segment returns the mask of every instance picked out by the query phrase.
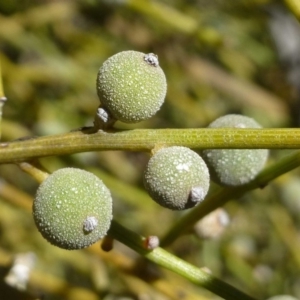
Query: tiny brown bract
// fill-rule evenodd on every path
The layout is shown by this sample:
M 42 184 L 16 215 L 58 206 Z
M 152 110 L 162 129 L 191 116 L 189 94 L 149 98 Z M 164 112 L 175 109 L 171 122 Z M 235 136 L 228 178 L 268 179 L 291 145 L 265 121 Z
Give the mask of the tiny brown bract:
M 159 238 L 156 236 L 149 236 L 145 238 L 144 243 L 144 247 L 149 250 L 152 250 L 158 247 L 159 247 L 159 242 L 160 244 Z

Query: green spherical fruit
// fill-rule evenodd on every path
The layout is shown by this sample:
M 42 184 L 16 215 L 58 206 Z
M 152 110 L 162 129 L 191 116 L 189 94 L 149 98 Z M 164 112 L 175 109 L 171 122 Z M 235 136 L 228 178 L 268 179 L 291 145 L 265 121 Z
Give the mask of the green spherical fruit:
M 103 108 L 107 110 L 115 119 L 128 123 L 134 123 L 151 118 L 160 108 L 164 101 L 167 87 L 165 75 L 158 62 L 157 56 L 151 53 L 147 54 L 135 51 L 123 51 L 107 59 L 99 70 L 97 78 L 97 90 L 99 98 Z
M 264 149 L 216 149 L 210 150 L 203 150 L 203 158 L 206 162 L 209 168 L 212 180 L 219 184 L 229 186 L 238 186 L 250 182 L 263 168 L 267 160 L 268 154 L 268 150 Z M 241 115 L 230 114 L 219 118 L 213 122 L 207 127 L 214 128 L 262 128 L 254 119 Z
M 112 198 L 109 190 L 98 177 L 91 173 L 80 169 L 70 168 L 64 168 L 54 172 L 42 182 L 37 191 L 33 204 L 33 215 L 36 226 L 43 236 L 46 239 L 52 244 L 61 248 L 71 250 L 84 248 L 94 243 L 106 235 L 111 223 L 112 215 Z
M 193 207 L 203 200 L 207 193 L 209 188 L 209 172 L 205 163 L 198 154 L 186 147 L 175 146 L 159 149 L 150 159 L 147 165 L 144 175 L 144 182 L 145 188 L 153 199 L 162 206 L 174 210 L 181 210 Z

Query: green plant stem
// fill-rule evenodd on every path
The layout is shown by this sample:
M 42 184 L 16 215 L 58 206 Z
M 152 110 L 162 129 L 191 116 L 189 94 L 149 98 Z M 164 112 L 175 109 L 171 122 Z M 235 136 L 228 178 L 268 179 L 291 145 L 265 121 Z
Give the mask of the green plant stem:
M 224 205 L 227 202 L 232 199 L 237 199 L 247 192 L 255 189 L 264 187 L 272 180 L 300 166 L 300 150 L 294 153 L 285 157 L 278 162 L 266 168 L 251 182 L 245 185 L 237 187 L 228 187 L 222 188 L 213 194 L 209 196 L 201 203 L 186 214 L 174 224 L 161 240 L 161 246 L 166 246 L 170 244 L 178 237 L 187 231 L 199 220 L 217 208 Z
M 247 295 L 230 285 L 214 277 L 210 274 L 184 261 L 159 247 L 156 248 L 150 251 L 143 246 L 144 238 L 126 228 L 114 221 L 113 221 L 109 231 L 109 235 L 144 256 L 144 257 L 160 266 L 170 270 L 180 275 L 195 284 L 206 289 L 227 300 L 252 300 L 255 299 Z
M 226 128 L 218 129 L 204 128 L 194 129 L 140 129 L 130 130 L 112 133 L 101 131 L 90 134 L 88 130 L 82 131 L 75 131 L 64 134 L 34 138 L 6 143 L 0 143 L 0 163 L 11 163 L 25 161 L 29 159 L 48 156 L 72 154 L 82 152 L 108 150 L 141 151 L 151 151 L 154 147 L 178 145 L 196 149 L 231 149 L 235 148 L 244 149 L 258 149 L 262 148 L 273 149 L 300 149 L 300 129 L 289 128 L 287 129 L 240 129 Z
M 18 164 L 19 167 L 25 172 L 34 178 L 38 183 L 42 183 L 49 175 L 49 173 L 42 169 L 44 168 L 36 161 L 37 162 L 26 163 L 28 162 L 23 162 Z

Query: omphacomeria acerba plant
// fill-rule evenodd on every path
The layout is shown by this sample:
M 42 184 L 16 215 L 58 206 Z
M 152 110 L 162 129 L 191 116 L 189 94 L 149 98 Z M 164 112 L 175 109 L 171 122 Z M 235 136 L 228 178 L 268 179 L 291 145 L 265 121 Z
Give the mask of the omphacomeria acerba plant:
M 203 200 L 207 193 L 209 188 L 209 172 L 205 163 L 197 153 L 185 147 L 173 146 L 158 150 L 150 159 L 147 165 L 144 175 L 144 184 L 146 189 L 152 198 L 159 204 L 164 207 L 174 210 L 181 210 L 193 207 Z
M 159 65 L 158 58 L 154 53 L 146 54 L 135 51 L 123 51 L 112 56 L 105 61 L 99 70 L 97 78 L 97 90 L 101 105 L 99 114 L 104 123 L 109 121 L 110 116 L 116 120 L 122 121 L 126 123 L 134 123 L 149 119 L 159 110 L 165 99 L 167 86 L 165 75 Z
M 203 151 L 203 158 L 209 167 L 211 178 L 214 181 L 219 184 L 229 186 L 238 186 L 250 182 L 263 168 L 267 160 L 269 151 L 265 149 L 209 149 Z M 213 128 L 262 128 L 255 120 L 246 116 L 233 114 L 229 114 L 221 117 L 212 122 L 208 127 Z
M 111 223 L 112 219 L 112 198 L 110 192 L 100 179 L 91 173 L 80 169 L 70 168 L 65 168 L 54 172 L 45 179 L 38 188 L 33 204 L 33 215 L 36 226 L 44 238 L 54 245 L 67 250 L 81 249 L 89 246 L 105 236 L 111 227 L 110 235 L 103 241 L 102 250 L 109 251 L 112 247 L 112 238 L 116 238 L 141 253 L 151 252 L 152 260 L 159 261 L 161 265 L 174 270 L 175 265 L 178 274 L 183 274 L 192 281 L 205 286 L 209 282 L 218 282 L 208 288 L 221 296 L 229 294 L 228 298 L 241 299 L 240 294 L 246 299 L 253 299 L 209 276 L 200 270 L 173 258 L 159 249 L 160 239 L 154 235 L 143 238 L 127 230 L 115 222 Z M 197 153 L 186 147 L 178 146 L 172 146 L 159 149 L 154 152 L 147 165 L 144 174 L 144 184 L 146 189 L 155 202 L 166 208 L 173 210 L 182 210 L 194 207 L 204 199 L 209 189 L 210 175 L 206 162 L 208 163 L 212 177 L 216 182 L 226 185 L 238 185 L 248 182 L 255 177 L 265 164 L 268 154 L 268 150 L 207 150 L 203 151 L 206 163 Z M 165 75 L 159 65 L 157 56 L 152 53 L 146 54 L 135 51 L 123 51 L 107 59 L 99 70 L 97 78 L 97 91 L 101 104 L 97 112 L 93 129 L 106 129 L 117 120 L 129 123 L 134 123 L 149 119 L 159 110 L 164 101 L 167 87 Z M 229 222 L 228 215 L 223 210 L 219 209 L 199 222 L 194 228 L 201 238 L 214 238 L 220 235 Z M 238 115 L 228 115 L 218 119 L 208 126 L 214 128 L 226 127 L 245 128 L 260 128 L 260 125 L 250 118 Z M 282 300 L 276 297 L 272 300 Z M 202 276 L 203 280 L 199 281 Z
M 43 237 L 52 244 L 61 248 L 69 250 L 85 248 L 94 243 L 105 236 L 110 226 L 112 218 L 112 198 L 109 190 L 98 177 L 91 173 L 80 169 L 72 168 L 64 168 L 54 172 L 42 182 L 37 191 L 33 204 L 33 214 L 36 225 Z

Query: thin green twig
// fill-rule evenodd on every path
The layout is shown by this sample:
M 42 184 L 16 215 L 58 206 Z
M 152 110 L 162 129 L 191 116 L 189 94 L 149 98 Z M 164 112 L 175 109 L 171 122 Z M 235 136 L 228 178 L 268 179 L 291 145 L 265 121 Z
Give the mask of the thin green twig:
M 180 275 L 195 284 L 206 289 L 227 300 L 253 300 L 255 299 L 247 295 L 230 285 L 214 277 L 210 274 L 190 264 L 159 247 L 150 251 L 145 249 L 144 245 L 144 238 L 126 228 L 114 221 L 113 221 L 109 231 L 109 235 L 142 255 L 149 260 L 160 266 L 170 270 Z
M 219 129 L 205 128 L 191 129 L 137 129 L 112 133 L 101 131 L 91 134 L 87 131 L 75 131 L 64 134 L 34 138 L 6 143 L 0 143 L 0 163 L 12 163 L 24 161 L 34 158 L 49 156 L 72 154 L 91 151 L 113 150 L 136 151 L 151 151 L 154 147 L 179 145 L 188 147 L 194 149 L 278 149 L 300 149 L 300 129 L 289 128 L 285 129 L 247 129 L 225 128 Z
M 224 205 L 227 202 L 232 199 L 237 199 L 247 192 L 254 189 L 265 187 L 269 182 L 278 177 L 300 166 L 300 151 L 298 151 L 282 159 L 278 162 L 266 168 L 251 182 L 245 185 L 237 187 L 227 187 L 220 189 L 215 193 L 208 197 L 196 207 L 177 221 L 170 229 L 161 240 L 161 245 L 166 246 L 172 243 L 177 238 L 193 226 L 197 221 L 217 208 Z

